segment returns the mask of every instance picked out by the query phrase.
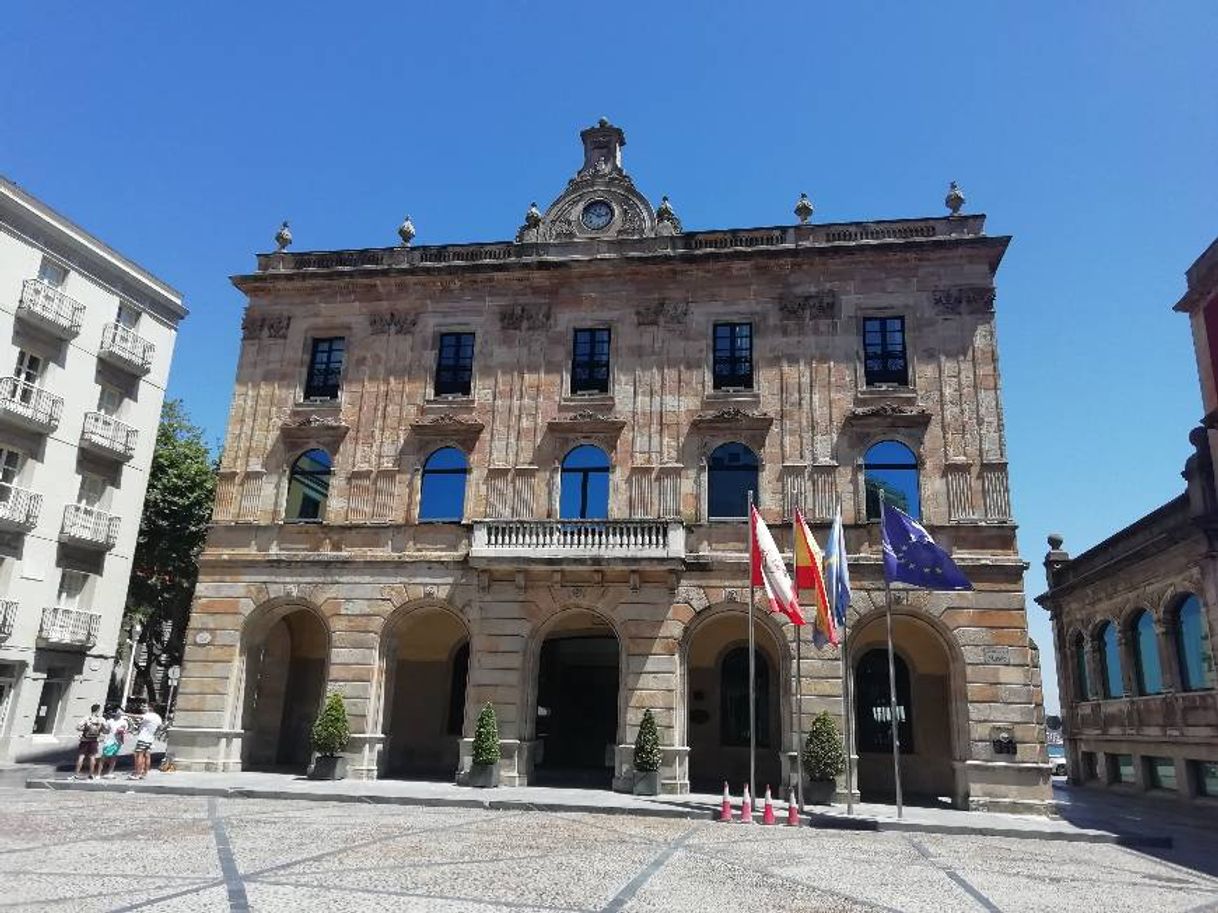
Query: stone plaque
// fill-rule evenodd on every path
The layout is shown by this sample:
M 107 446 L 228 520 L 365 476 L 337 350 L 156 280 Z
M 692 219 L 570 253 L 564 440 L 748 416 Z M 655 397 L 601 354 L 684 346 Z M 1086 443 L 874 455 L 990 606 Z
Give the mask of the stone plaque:
M 1008 648 L 999 646 L 993 646 L 989 647 L 985 647 L 983 653 L 984 662 L 988 664 L 1009 664 L 1010 660 L 1010 656 Z

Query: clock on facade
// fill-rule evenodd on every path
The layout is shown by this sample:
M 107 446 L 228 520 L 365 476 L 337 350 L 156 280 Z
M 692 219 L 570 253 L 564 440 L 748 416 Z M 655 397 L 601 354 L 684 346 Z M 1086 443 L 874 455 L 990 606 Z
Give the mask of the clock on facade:
M 595 200 L 586 204 L 581 213 L 580 220 L 584 227 L 590 230 L 596 231 L 603 229 L 610 224 L 614 216 L 614 210 L 611 204 L 603 200 Z

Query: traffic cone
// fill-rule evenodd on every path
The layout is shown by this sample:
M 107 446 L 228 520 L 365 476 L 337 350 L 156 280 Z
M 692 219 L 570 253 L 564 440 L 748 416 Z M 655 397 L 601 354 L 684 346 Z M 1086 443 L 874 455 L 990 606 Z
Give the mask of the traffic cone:
M 800 822 L 799 811 L 796 802 L 795 791 L 793 787 L 789 792 L 788 807 L 788 811 L 787 826 L 799 826 Z
M 742 805 L 740 816 L 740 823 L 747 824 L 751 824 L 755 823 L 753 813 L 752 800 L 748 785 L 744 785 Z
M 718 820 L 722 822 L 731 822 L 733 817 L 731 806 L 731 801 L 727 782 L 725 780 L 724 784 L 723 793 L 720 816 Z
M 773 807 L 770 787 L 767 783 L 762 825 L 772 825 L 776 824 L 776 819 Z

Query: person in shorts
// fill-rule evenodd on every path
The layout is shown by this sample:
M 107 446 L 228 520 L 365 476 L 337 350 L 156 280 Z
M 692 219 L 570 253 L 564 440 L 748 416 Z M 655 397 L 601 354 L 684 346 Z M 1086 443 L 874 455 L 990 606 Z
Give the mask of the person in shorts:
M 114 709 L 106 723 L 101 752 L 100 770 L 102 779 L 110 779 L 114 778 L 118 755 L 121 751 L 130 724 L 121 706 Z
M 146 704 L 144 711 L 135 723 L 137 727 L 135 744 L 133 754 L 135 770 L 128 779 L 144 779 L 147 775 L 150 764 L 151 751 L 158 732 L 163 727 L 163 720 L 155 705 Z
M 75 770 L 72 779 L 81 779 L 82 772 L 86 759 L 89 764 L 88 779 L 94 779 L 97 773 L 99 741 L 102 736 L 105 726 L 105 721 L 100 714 L 101 704 L 92 704 L 89 715 L 79 721 L 76 728 L 80 735 L 77 760 Z

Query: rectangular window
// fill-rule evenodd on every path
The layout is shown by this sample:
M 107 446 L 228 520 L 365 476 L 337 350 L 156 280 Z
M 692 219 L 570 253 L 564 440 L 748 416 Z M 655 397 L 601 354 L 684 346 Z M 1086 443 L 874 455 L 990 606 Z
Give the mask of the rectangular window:
M 1198 794 L 1202 796 L 1218 797 L 1218 762 L 1204 761 L 1192 761 Z
M 125 303 L 120 303 L 117 310 L 116 321 L 120 326 L 131 330 L 135 330 L 139 322 L 140 316 L 139 310 L 133 306 Z
M 713 328 L 713 390 L 749 390 L 753 388 L 753 348 L 752 325 L 748 323 L 716 323 Z
M 610 330 L 605 328 L 575 329 L 574 334 L 571 376 L 571 394 L 590 393 L 605 393 L 609 392 L 610 368 Z
M 1152 788 L 1176 791 L 1177 787 L 1176 769 L 1174 758 L 1150 757 L 1147 761 L 1149 769 L 1149 778 Z
M 1082 752 L 1082 756 L 1083 777 L 1084 781 L 1094 781 L 1098 779 L 1098 772 L 1096 754 L 1093 752 Z
M 338 399 L 345 351 L 345 337 L 340 337 L 314 339 L 304 394 L 306 399 Z
M 106 494 L 107 486 L 106 482 L 102 477 L 91 474 L 82 474 L 78 498 L 78 504 L 96 508 L 101 506 Z
M 105 415 L 112 417 L 116 417 L 120 409 L 123 399 L 122 393 L 116 388 L 104 385 L 100 388 L 98 404 L 98 411 Z
M 1110 774 L 1110 781 L 1117 783 L 1126 783 L 1131 784 L 1135 782 L 1135 770 L 1133 756 L 1129 754 L 1119 754 L 1117 755 L 1108 755 Z
M 76 570 L 62 569 L 56 605 L 62 608 L 76 609 L 81 607 L 84 594 L 90 575 Z
M 435 386 L 435 396 L 470 396 L 472 387 L 472 368 L 474 353 L 475 333 L 454 332 L 440 334 Z
M 49 258 L 44 256 L 39 267 L 38 278 L 45 283 L 60 289 L 66 281 L 67 269 L 62 265 Z
M 21 466 L 21 453 L 16 450 L 0 447 L 0 483 L 7 485 L 14 483 Z M 0 492 L 0 500 L 3 500 L 3 492 Z
M 863 322 L 865 386 L 893 385 L 898 386 L 909 386 L 904 321 L 904 317 L 864 318 Z

